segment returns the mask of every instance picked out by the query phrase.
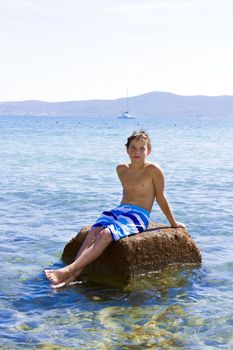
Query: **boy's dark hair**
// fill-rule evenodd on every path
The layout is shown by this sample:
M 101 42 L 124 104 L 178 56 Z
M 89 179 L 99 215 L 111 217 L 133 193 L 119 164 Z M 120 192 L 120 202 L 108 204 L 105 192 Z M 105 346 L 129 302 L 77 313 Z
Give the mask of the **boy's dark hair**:
M 134 139 L 138 140 L 143 139 L 147 140 L 147 145 L 149 150 L 151 150 L 152 146 L 150 136 L 145 132 L 146 131 L 141 129 L 140 131 L 134 131 L 131 136 L 128 137 L 126 145 L 125 145 L 127 149 L 128 149 L 132 140 Z

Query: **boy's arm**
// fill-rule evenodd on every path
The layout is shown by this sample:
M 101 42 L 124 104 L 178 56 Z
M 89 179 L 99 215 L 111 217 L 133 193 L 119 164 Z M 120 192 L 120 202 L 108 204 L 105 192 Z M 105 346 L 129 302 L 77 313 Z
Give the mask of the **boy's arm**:
M 124 168 L 124 165 L 120 164 L 116 166 L 116 171 L 119 179 L 121 180 L 121 176 Z
M 153 178 L 153 179 L 155 186 L 156 196 L 156 200 L 159 206 L 172 227 L 176 228 L 179 227 L 185 228 L 185 225 L 176 221 L 164 192 L 165 183 L 164 179 L 164 175 L 162 171 L 162 169 L 156 167 L 156 171 L 154 171 Z

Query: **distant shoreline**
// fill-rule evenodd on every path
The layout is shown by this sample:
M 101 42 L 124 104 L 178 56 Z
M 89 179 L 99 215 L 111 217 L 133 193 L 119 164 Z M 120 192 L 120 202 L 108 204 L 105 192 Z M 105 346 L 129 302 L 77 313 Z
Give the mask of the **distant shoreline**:
M 220 96 L 204 96 L 199 95 L 189 96 L 178 95 L 165 92 L 151 92 L 144 94 L 128 98 L 130 106 L 130 113 L 139 117 L 198 117 L 222 117 L 233 118 L 233 96 L 226 95 Z M 20 116 L 25 117 L 31 116 L 38 117 L 43 117 L 47 116 L 56 117 L 105 117 L 110 118 L 119 116 L 126 107 L 126 98 L 121 98 L 112 100 L 96 100 L 76 101 L 54 102 L 36 101 L 0 102 L 0 117 Z

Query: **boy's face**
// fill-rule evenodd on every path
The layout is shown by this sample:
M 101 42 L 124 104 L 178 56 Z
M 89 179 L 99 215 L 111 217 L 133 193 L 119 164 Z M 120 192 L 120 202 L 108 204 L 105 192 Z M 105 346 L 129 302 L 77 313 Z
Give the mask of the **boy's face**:
M 147 140 L 142 138 L 138 139 L 133 139 L 130 143 L 129 148 L 128 146 L 127 152 L 131 160 L 135 162 L 136 161 L 138 162 L 145 161 L 146 157 L 150 154 L 151 150 L 148 147 Z

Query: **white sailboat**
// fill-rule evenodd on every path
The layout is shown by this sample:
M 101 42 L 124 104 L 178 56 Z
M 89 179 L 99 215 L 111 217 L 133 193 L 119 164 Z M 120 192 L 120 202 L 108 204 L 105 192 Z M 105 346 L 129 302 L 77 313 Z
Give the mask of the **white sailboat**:
M 136 117 L 132 115 L 129 114 L 128 111 L 124 111 L 126 112 L 122 112 L 122 113 L 119 117 L 118 115 L 118 119 L 135 119 Z
M 135 119 L 136 117 L 132 115 L 128 112 L 129 110 L 129 103 L 128 92 L 128 88 L 127 91 L 127 97 L 126 101 L 127 105 L 126 111 L 122 112 L 120 116 L 118 116 L 118 119 Z

